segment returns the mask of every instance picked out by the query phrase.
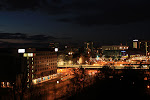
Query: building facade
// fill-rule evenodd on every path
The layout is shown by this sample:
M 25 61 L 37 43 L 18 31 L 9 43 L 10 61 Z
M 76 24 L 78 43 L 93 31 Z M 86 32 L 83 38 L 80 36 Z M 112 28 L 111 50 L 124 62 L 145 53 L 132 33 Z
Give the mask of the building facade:
M 102 46 L 102 52 L 106 50 L 126 50 L 130 47 L 129 46 L 117 45 L 114 45 L 110 46 Z
M 146 56 L 149 56 L 150 46 L 150 41 L 144 40 L 133 40 L 133 47 L 134 49 L 138 49 L 142 52 L 145 53 Z
M 126 56 L 126 50 L 128 50 L 129 46 L 117 45 L 114 45 L 110 46 L 102 46 L 102 50 L 103 56 L 104 54 L 106 58 L 109 58 L 110 57 L 117 60 L 121 58 L 122 56 Z
M 84 52 L 87 53 L 93 53 L 93 48 L 94 50 L 93 43 L 94 42 L 84 42 Z
M 27 58 L 27 87 L 30 87 L 30 85 L 35 84 L 37 84 L 51 79 L 55 77 L 56 77 L 57 69 L 57 53 L 53 51 L 46 50 L 42 50 L 34 49 L 28 48 L 30 49 L 27 49 L 23 56 Z
M 137 48 L 136 49 L 140 46 L 137 44 L 139 44 L 137 39 L 136 39 L 134 40 L 133 41 L 133 48 Z

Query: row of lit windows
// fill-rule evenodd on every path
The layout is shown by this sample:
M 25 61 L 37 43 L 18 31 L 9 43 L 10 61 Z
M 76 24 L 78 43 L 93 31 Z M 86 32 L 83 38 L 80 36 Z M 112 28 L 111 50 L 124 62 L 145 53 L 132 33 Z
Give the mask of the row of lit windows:
M 57 67 L 55 66 L 51 67 L 41 68 L 39 68 L 34 71 L 41 71 L 50 69 L 55 68 Z
M 119 47 L 113 47 L 111 48 L 105 48 L 105 50 L 119 50 Z
M 53 65 L 57 65 L 57 63 L 48 63 L 50 64 L 46 64 L 36 65 L 36 67 L 41 67 Z
M 56 53 L 36 53 L 37 56 L 44 55 L 56 55 Z
M 35 61 L 35 64 L 45 63 L 48 62 L 53 62 L 57 60 L 46 60 L 48 61 L 44 60 L 43 61 L 39 60 L 41 61 Z
M 35 61 L 36 60 L 48 59 L 57 58 L 56 54 L 55 56 L 43 57 L 35 57 Z
M 106 50 L 117 50 L 128 49 L 128 47 L 126 46 L 122 46 L 118 47 L 109 47 L 103 48 Z
M 40 65 L 44 64 L 43 65 L 46 63 L 48 64 L 46 65 L 52 65 L 52 63 L 56 63 L 56 61 L 51 62 L 47 62 L 42 61 L 40 62 L 35 62 L 36 65 L 40 64 L 38 65 Z

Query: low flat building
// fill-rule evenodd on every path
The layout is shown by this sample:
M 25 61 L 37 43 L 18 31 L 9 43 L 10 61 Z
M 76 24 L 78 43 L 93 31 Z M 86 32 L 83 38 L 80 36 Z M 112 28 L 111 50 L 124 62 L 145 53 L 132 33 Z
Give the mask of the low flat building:
M 102 50 L 103 56 L 104 54 L 106 58 L 107 58 L 111 57 L 115 59 L 116 57 L 116 59 L 121 58 L 121 57 L 126 55 L 126 50 L 128 50 L 129 46 L 119 45 L 114 45 L 110 46 L 102 46 Z
M 126 50 L 130 47 L 129 46 L 117 45 L 114 45 L 110 46 L 102 46 L 102 52 L 106 50 Z

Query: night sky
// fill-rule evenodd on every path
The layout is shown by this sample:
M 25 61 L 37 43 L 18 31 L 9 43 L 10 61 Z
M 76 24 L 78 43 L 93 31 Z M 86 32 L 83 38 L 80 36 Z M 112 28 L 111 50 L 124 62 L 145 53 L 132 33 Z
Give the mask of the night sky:
M 59 38 L 69 37 L 74 40 L 92 41 L 96 41 L 104 44 L 110 42 L 116 44 L 121 42 L 132 41 L 132 39 L 144 39 L 149 40 L 150 34 L 150 1 L 148 0 L 0 0 L 0 33 L 23 33 L 29 35 L 35 35 L 40 34 L 52 36 Z

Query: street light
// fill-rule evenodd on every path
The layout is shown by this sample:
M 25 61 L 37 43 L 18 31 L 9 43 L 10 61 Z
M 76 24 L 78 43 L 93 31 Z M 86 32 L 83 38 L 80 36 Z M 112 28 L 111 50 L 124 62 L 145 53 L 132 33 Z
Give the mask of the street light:
M 55 52 L 58 52 L 58 48 L 55 48 Z
M 59 81 L 57 81 L 57 84 L 59 84 Z

